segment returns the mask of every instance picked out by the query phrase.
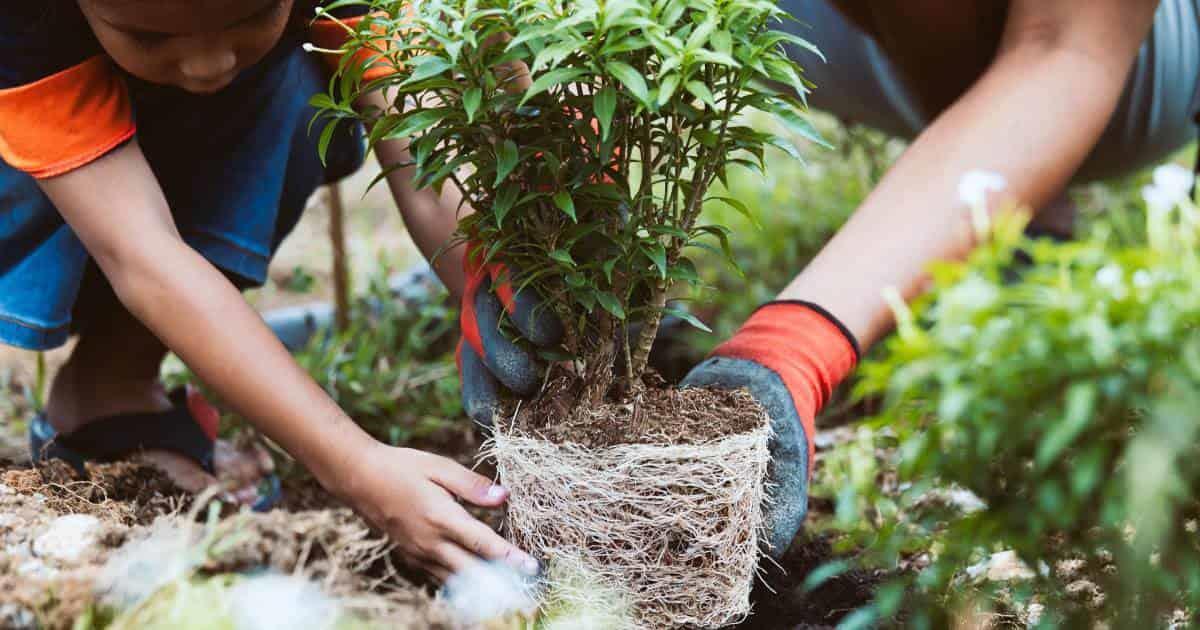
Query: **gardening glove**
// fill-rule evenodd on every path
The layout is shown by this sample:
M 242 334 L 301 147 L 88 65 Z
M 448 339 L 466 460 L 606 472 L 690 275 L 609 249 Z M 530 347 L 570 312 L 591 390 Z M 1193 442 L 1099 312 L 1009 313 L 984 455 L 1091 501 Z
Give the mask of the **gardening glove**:
M 768 544 L 770 553 L 777 558 L 783 555 L 799 530 L 807 510 L 808 487 L 814 454 L 815 416 L 830 397 L 835 387 L 856 365 L 859 355 L 858 345 L 851 333 L 829 313 L 814 304 L 796 301 L 777 301 L 761 306 L 730 339 L 719 346 L 708 359 L 692 369 L 682 382 L 682 386 L 746 389 L 768 412 L 773 434 L 771 444 L 772 463 L 771 476 L 773 501 L 767 513 Z
M 477 247 L 469 246 L 464 261 L 468 281 L 463 294 L 460 321 L 462 337 L 456 355 L 462 386 L 462 399 L 464 408 L 471 420 L 490 428 L 500 399 L 501 386 L 519 396 L 530 396 L 537 392 L 545 367 L 533 351 L 509 339 L 499 327 L 503 318 L 511 323 L 523 339 L 538 348 L 552 347 L 561 341 L 564 329 L 556 316 L 548 309 L 541 306 L 541 301 L 533 289 L 514 290 L 511 281 L 511 273 L 500 263 L 479 264 L 476 260 Z

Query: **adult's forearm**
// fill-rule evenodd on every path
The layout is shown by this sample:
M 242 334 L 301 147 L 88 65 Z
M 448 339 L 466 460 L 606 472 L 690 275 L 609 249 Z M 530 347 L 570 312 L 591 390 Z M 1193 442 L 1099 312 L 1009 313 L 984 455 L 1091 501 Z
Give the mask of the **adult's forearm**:
M 1070 49 L 1049 50 L 1036 43 L 1006 52 L 968 93 L 934 122 L 910 147 L 837 235 L 779 297 L 815 301 L 836 315 L 865 347 L 872 344 L 893 327 L 893 317 L 882 296 L 887 287 L 896 287 L 907 300 L 922 290 L 930 262 L 964 257 L 975 244 L 968 211 L 957 197 L 957 185 L 962 175 L 973 168 L 1001 173 L 1008 181 L 1007 195 L 1038 209 L 1061 192 L 1100 136 L 1117 103 L 1128 67 L 1115 68 Z

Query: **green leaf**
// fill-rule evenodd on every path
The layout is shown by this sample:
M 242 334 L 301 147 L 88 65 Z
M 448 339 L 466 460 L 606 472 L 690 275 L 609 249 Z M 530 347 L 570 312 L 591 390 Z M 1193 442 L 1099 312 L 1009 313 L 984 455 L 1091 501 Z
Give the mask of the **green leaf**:
M 660 85 L 657 103 L 661 107 L 667 104 L 673 96 L 680 82 L 680 75 L 673 73 L 666 77 Z
M 696 233 L 706 233 L 717 237 L 720 243 L 721 250 L 727 261 L 740 276 L 744 275 L 734 255 L 728 238 L 729 232 L 727 227 L 715 225 L 704 225 L 694 229 Z
M 842 560 L 834 560 L 823 564 L 811 571 L 805 579 L 803 586 L 804 592 L 811 593 L 829 580 L 845 572 L 851 568 L 849 562 Z
M 574 267 L 576 263 L 568 251 L 559 249 L 550 252 L 549 257 L 554 260 L 567 265 Z
M 608 72 L 624 85 L 637 101 L 648 108 L 651 106 L 647 85 L 642 75 L 630 65 L 621 61 L 609 61 L 605 67 Z
M 718 30 L 712 34 L 709 40 L 716 51 L 723 54 L 732 55 L 732 41 L 730 33 L 724 30 Z
M 387 135 L 384 139 L 404 139 L 428 129 L 441 122 L 447 115 L 446 109 L 442 108 L 419 110 L 405 115 L 401 123 Z
M 553 200 L 556 206 L 566 214 L 574 221 L 577 222 L 576 212 L 573 200 L 570 194 L 565 191 L 559 191 L 553 196 Z
M 525 94 L 520 103 L 522 105 L 535 96 L 542 93 L 555 86 L 565 82 L 571 81 L 587 73 L 587 70 L 580 68 L 559 68 L 547 72 L 539 76 L 532 84 Z
M 617 100 L 616 90 L 611 86 L 606 86 L 597 92 L 594 97 L 594 109 L 601 128 L 601 140 L 607 140 L 610 133 L 612 121 L 616 110 Z
M 733 197 L 721 196 L 714 196 L 709 199 L 722 202 L 730 207 L 749 220 L 754 227 L 758 229 L 763 229 L 757 218 L 748 206 L 743 202 Z
M 672 315 L 681 319 L 696 328 L 707 333 L 713 333 L 712 329 L 690 313 L 684 310 L 672 307 L 668 307 L 664 309 L 664 314 Z
M 611 285 L 612 281 L 612 274 L 615 266 L 618 261 L 615 257 L 604 261 L 602 268 L 607 280 Z
M 502 226 L 505 217 L 509 211 L 513 208 L 520 193 L 520 186 L 514 183 L 506 183 L 498 192 L 492 208 L 492 212 L 495 218 L 497 227 Z
M 1099 392 L 1095 383 L 1089 382 L 1075 383 L 1066 391 L 1064 417 L 1053 425 L 1039 444 L 1034 458 L 1039 469 L 1045 469 L 1086 429 L 1091 422 Z
M 497 161 L 495 185 L 498 185 L 510 175 L 517 165 L 519 161 L 519 151 L 515 143 L 511 140 L 505 140 L 502 144 L 496 147 L 496 159 Z
M 472 87 L 463 94 L 462 100 L 465 111 L 467 115 L 467 120 L 468 124 L 473 123 L 482 99 L 482 90 L 478 87 Z
M 803 164 L 805 161 L 802 155 L 794 144 L 786 139 L 775 136 L 771 136 L 765 141 L 769 144 L 783 151 L 797 161 Z
M 649 245 L 643 245 L 641 249 L 646 256 L 653 262 L 658 269 L 661 278 L 666 278 L 667 268 L 666 251 L 662 243 L 655 241 Z
M 691 260 L 687 258 L 682 258 L 668 270 L 668 278 L 679 281 L 683 281 L 695 285 L 701 284 L 701 280 Z
M 340 121 L 335 119 L 327 123 L 320 136 L 318 146 L 318 154 L 322 163 L 325 164 L 327 156 L 328 148 L 331 142 L 333 135 L 340 125 Z
M 612 293 L 600 291 L 596 291 L 595 296 L 601 306 L 615 317 L 622 321 L 626 319 L 626 313 L 620 302 Z
M 793 133 L 826 148 L 834 148 L 822 138 L 811 122 L 799 113 L 790 105 L 774 98 L 766 109 L 767 113 L 773 114 L 779 120 Z
M 435 77 L 452 68 L 452 64 L 447 60 L 441 57 L 431 56 L 423 56 L 415 58 L 409 62 L 414 68 L 413 73 L 400 85 L 404 86 L 416 83 Z
M 689 81 L 685 86 L 688 91 L 710 109 L 716 107 L 714 97 L 710 89 L 704 83 L 697 81 Z

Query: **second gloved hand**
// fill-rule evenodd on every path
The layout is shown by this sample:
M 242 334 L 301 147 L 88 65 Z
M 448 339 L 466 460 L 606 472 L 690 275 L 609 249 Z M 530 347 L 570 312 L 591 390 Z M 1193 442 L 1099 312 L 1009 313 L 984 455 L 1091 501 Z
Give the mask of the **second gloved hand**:
M 814 452 L 815 416 L 828 400 L 837 384 L 848 375 L 858 361 L 859 350 L 853 336 L 829 313 L 811 303 L 780 301 L 766 304 L 755 312 L 732 338 L 719 346 L 708 359 L 692 369 L 680 385 L 729 389 L 745 388 L 767 410 L 773 434 L 771 442 L 771 488 L 773 500 L 767 519 L 769 550 L 777 558 L 782 556 L 799 530 L 807 511 L 808 488 Z

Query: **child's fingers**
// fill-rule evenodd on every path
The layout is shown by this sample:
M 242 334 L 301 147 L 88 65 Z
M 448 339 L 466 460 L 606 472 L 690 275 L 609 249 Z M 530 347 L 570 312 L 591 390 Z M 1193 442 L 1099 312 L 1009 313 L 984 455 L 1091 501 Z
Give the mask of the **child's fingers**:
M 521 550 L 503 538 L 488 526 L 464 513 L 465 518 L 457 520 L 447 532 L 460 547 L 471 552 L 476 559 L 482 558 L 486 560 L 502 562 L 525 574 L 536 575 L 539 569 L 539 565 L 536 559 Z
M 448 569 L 450 574 L 458 573 L 469 567 L 482 561 L 481 558 L 467 551 L 454 542 L 447 541 L 440 544 L 435 552 L 435 560 Z
M 430 479 L 455 496 L 476 505 L 483 507 L 498 507 L 508 498 L 508 491 L 488 478 L 473 472 L 451 460 L 443 457 L 437 457 L 438 465 L 431 466 Z
M 432 562 L 427 562 L 422 565 L 421 568 L 428 572 L 439 584 L 444 584 L 454 572 L 439 564 Z

